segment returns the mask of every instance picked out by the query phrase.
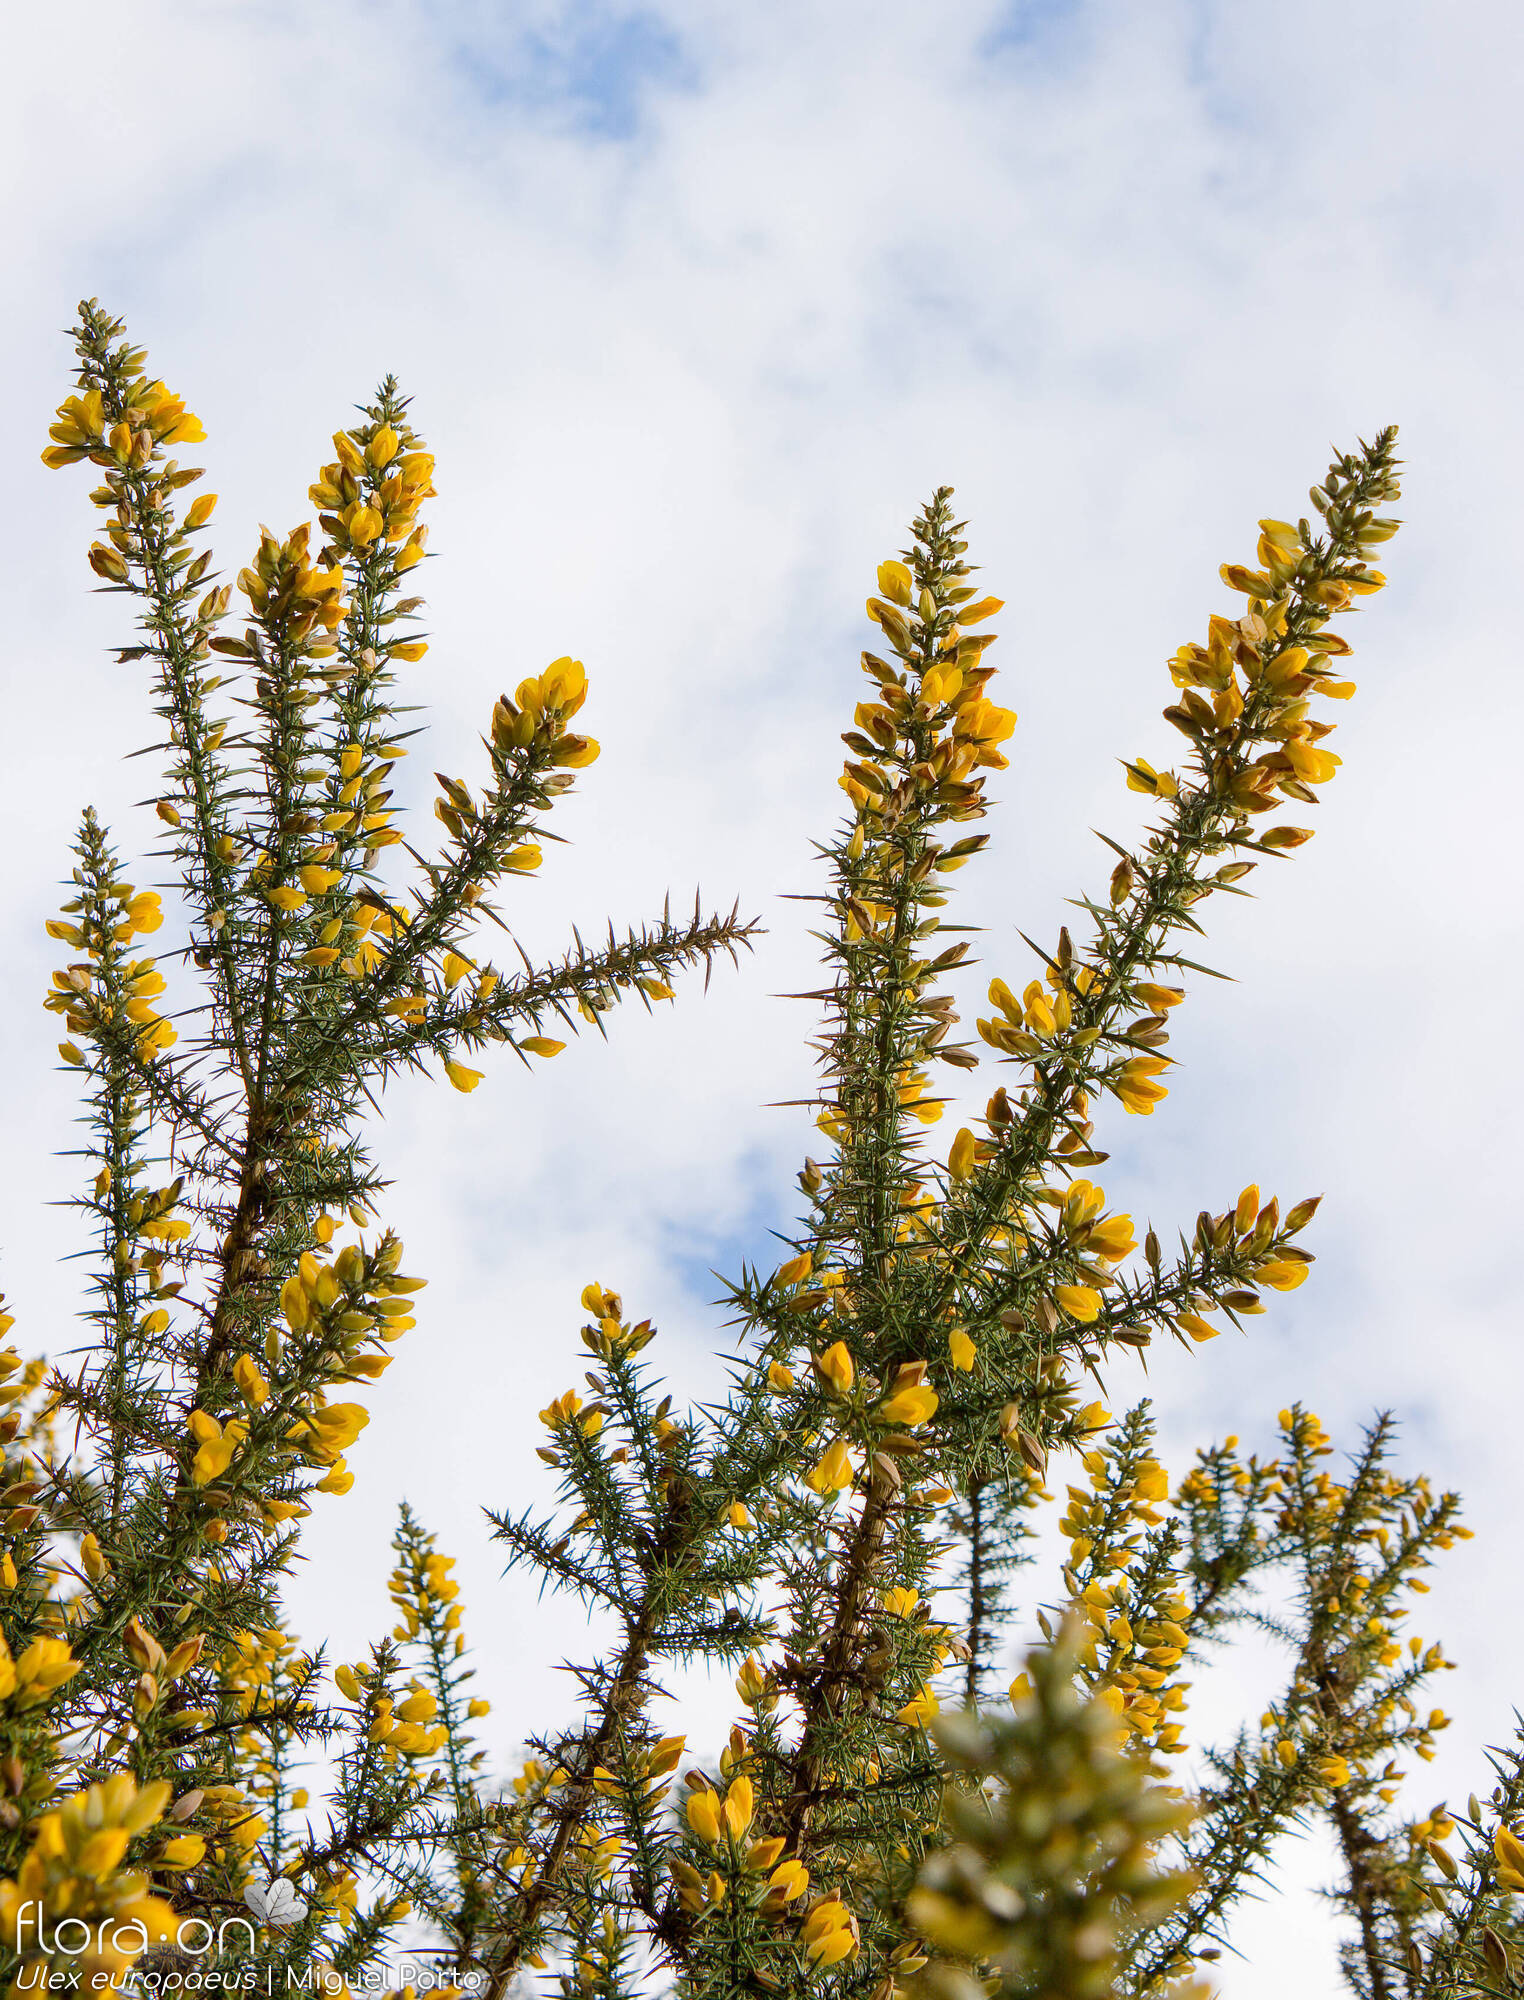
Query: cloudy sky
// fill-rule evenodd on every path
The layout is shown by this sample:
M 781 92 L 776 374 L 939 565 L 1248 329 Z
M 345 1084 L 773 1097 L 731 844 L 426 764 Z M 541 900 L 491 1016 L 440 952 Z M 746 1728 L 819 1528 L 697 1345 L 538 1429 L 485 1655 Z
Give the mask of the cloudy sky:
M 514 912 L 531 948 L 701 890 L 767 924 L 756 956 L 527 1079 L 505 1060 L 472 1098 L 408 1085 L 387 1099 L 391 1212 L 431 1290 L 354 1453 L 356 1495 L 319 1513 L 295 1604 L 304 1636 L 352 1655 L 387 1623 L 379 1533 L 405 1492 L 460 1560 L 499 1757 L 568 1702 L 557 1660 L 590 1643 L 581 1618 L 498 1576 L 479 1512 L 535 1496 L 535 1410 L 576 1378 L 577 1291 L 595 1275 L 655 1317 L 679 1388 L 713 1383 L 713 1279 L 784 1226 L 807 1127 L 765 1104 L 802 1094 L 806 1013 L 770 996 L 808 981 L 809 839 L 830 824 L 871 571 L 932 485 L 954 483 L 990 588 L 1010 601 L 996 658 L 1020 722 L 986 860 L 957 878 L 988 938 L 978 980 L 1024 970 L 1015 925 L 1046 935 L 1106 867 L 1090 829 L 1137 825 L 1115 758 L 1171 755 L 1164 658 L 1224 603 L 1217 563 L 1249 556 L 1257 517 L 1299 513 L 1330 446 L 1398 420 L 1410 471 L 1390 590 L 1358 619 L 1358 682 L 1315 843 L 1215 920 L 1214 959 L 1237 983 L 1205 986 L 1184 1011 L 1175 1090 L 1153 1121 L 1115 1120 L 1111 1193 L 1167 1229 L 1256 1180 L 1288 1199 L 1323 1190 L 1314 1280 L 1237 1338 L 1154 1369 L 1172 1466 L 1228 1427 L 1268 1443 L 1277 1407 L 1300 1395 L 1345 1439 L 1378 1404 L 1400 1414 L 1405 1461 L 1465 1490 L 1477 1539 L 1452 1555 L 1425 1608 L 1463 1666 L 1439 1691 L 1458 1723 L 1413 1800 L 1467 1792 L 1519 1699 L 1517 1222 L 1520 714 L 1517 623 L 1521 20 L 1495 0 L 1285 0 L 1273 11 L 1220 0 L 871 0 L 652 0 L 307 0 L 81 0 L 28 16 L 0 137 L 7 177 L 5 783 L 1 786 L 5 1284 L 29 1342 L 70 1345 L 69 1166 L 49 1145 L 72 1111 L 39 1000 L 53 958 L 41 932 L 79 807 L 93 800 L 131 855 L 153 837 L 132 750 L 150 736 L 139 679 L 105 660 L 118 607 L 87 592 L 85 483 L 36 462 L 69 362 L 61 329 L 83 292 L 121 312 L 205 422 L 224 562 L 237 567 L 262 521 L 293 526 L 329 434 L 385 369 L 401 374 L 439 460 L 424 766 L 470 773 L 493 695 L 564 651 L 586 661 L 601 759 L 560 821 L 570 838 Z M 1231 2000 L 1336 1990 L 1317 1850 L 1288 1856 L 1289 1905 L 1245 1914 Z M 721 1710 L 690 1696 L 698 1735 Z

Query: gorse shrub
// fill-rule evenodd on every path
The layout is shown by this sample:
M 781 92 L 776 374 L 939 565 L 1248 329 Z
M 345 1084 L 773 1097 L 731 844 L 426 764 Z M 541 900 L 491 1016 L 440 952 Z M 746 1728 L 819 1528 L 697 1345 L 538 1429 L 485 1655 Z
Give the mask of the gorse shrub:
M 1074 926 L 995 979 L 971 1040 L 943 983 L 971 946 L 945 912 L 1016 718 L 993 699 L 990 618 L 944 488 L 879 572 L 837 832 L 821 848 L 818 1126 L 789 1255 L 728 1285 L 737 1359 L 718 1403 L 684 1408 L 653 1369 L 655 1328 L 601 1281 L 582 1289 L 584 1378 L 542 1412 L 557 1509 L 490 1517 L 507 1559 L 595 1606 L 613 1638 L 579 1667 L 580 1715 L 503 1771 L 488 1761 L 451 1561 L 405 1508 L 392 1547 L 397 1627 L 362 1660 L 332 1664 L 285 1629 L 281 1591 L 310 1511 L 350 1489 L 344 1458 L 421 1289 L 377 1217 L 384 1189 L 365 1115 L 403 1064 L 475 1088 L 477 1051 L 504 1042 L 532 1067 L 623 998 L 670 999 L 673 977 L 746 943 L 738 915 L 662 921 L 544 966 L 489 961 L 494 900 L 541 862 L 548 813 L 598 747 L 578 730 L 585 674 L 562 658 L 495 705 L 476 783 L 441 775 L 431 852 L 405 842 L 389 786 L 410 734 L 394 676 L 426 651 L 406 580 L 423 559 L 433 463 L 389 380 L 310 488 L 318 523 L 263 537 L 233 596 L 195 543 L 214 507 L 173 455 L 202 429 L 93 302 L 77 326 L 80 373 L 44 460 L 98 469 L 95 573 L 133 603 L 158 726 L 156 878 L 174 889 L 172 950 L 147 953 L 165 911 L 92 813 L 82 821 L 51 994 L 86 1107 L 80 1228 L 90 1241 L 89 1341 L 50 1369 L 8 1350 L 0 1569 L 0 1948 L 12 1989 L 258 1975 L 261 1990 L 376 1990 L 425 1962 L 435 1985 L 500 1995 L 520 1981 L 568 1995 L 1083 1996 L 1190 1992 L 1286 1834 L 1326 1819 L 1344 1856 L 1350 1981 L 1368 1999 L 1516 1991 L 1524 1764 L 1499 1750 L 1488 1802 L 1405 1815 L 1399 1787 L 1445 1723 L 1426 1686 L 1447 1661 L 1399 1631 L 1428 1563 L 1460 1533 L 1456 1500 L 1394 1470 L 1385 1416 L 1342 1463 L 1313 1413 L 1288 1407 L 1272 1459 L 1216 1444 L 1172 1482 L 1145 1401 L 1116 1416 L 1099 1397 L 1156 1338 L 1196 1347 L 1306 1279 L 1312 1202 L 1223 1194 L 1167 1247 L 1104 1202 L 1104 1123 L 1151 1112 L 1168 1091 L 1170 1022 L 1195 972 L 1206 901 L 1310 836 L 1269 819 L 1335 775 L 1324 701 L 1352 694 L 1332 620 L 1383 583 L 1370 558 L 1395 529 L 1393 433 L 1336 459 L 1303 522 L 1263 521 L 1255 565 L 1222 571 L 1247 603 L 1170 661 L 1182 768 L 1125 767 L 1158 813 Z M 1229 1744 L 1187 1746 L 1189 1672 L 1244 1623 L 1275 1633 L 1288 1653 L 1284 1691 Z M 716 1756 L 654 1719 L 662 1672 L 694 1664 L 734 1680 L 737 1721 Z M 934 1148 L 945 1090 L 988 1059 L 1001 1069 L 980 1121 Z M 1031 1566 L 1038 1525 L 1058 1510 L 1066 1557 L 1044 1584 Z M 1007 1689 L 1004 1637 L 1035 1623 L 1043 1635 Z

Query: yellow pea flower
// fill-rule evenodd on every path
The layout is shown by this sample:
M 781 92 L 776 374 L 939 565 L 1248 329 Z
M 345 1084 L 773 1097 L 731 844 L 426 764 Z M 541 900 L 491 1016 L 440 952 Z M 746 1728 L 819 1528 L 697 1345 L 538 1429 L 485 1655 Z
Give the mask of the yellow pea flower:
M 1055 1302 L 1066 1315 L 1081 1323 L 1090 1324 L 1098 1317 L 1102 1302 L 1100 1293 L 1088 1286 L 1057 1286 L 1053 1295 Z
M 791 1857 L 778 1865 L 769 1877 L 769 1887 L 783 1891 L 783 1901 L 792 1901 L 803 1895 L 807 1889 L 810 1879 L 808 1869 L 797 1859 Z
M 175 1837 L 166 1843 L 154 1859 L 154 1865 L 181 1871 L 188 1870 L 201 1862 L 206 1852 L 206 1841 L 202 1835 L 193 1833 Z
M 520 1049 L 547 1060 L 559 1053 L 567 1046 L 563 1042 L 535 1035 L 528 1037 L 518 1044 Z
M 1140 982 L 1132 988 L 1133 995 L 1140 1004 L 1156 1012 L 1163 1012 L 1181 1003 L 1185 996 L 1185 988 L 1165 986 L 1151 982 Z
M 956 1329 L 949 1335 L 949 1352 L 953 1365 L 962 1372 L 972 1371 L 977 1355 L 977 1347 L 971 1337 L 963 1329 Z
M 1137 1497 L 1147 1502 L 1160 1501 L 1168 1498 L 1169 1486 L 1169 1477 L 1164 1467 L 1156 1461 L 1146 1460 L 1140 1464 L 1135 1477 L 1134 1491 Z M 1184 1643 L 1184 1633 L 1178 1643 Z
M 930 1689 L 923 1685 L 916 1696 L 896 1712 L 896 1719 L 913 1727 L 923 1727 L 939 1712 L 940 1704 L 938 1698 Z
M 687 1801 L 686 1814 L 690 1828 L 704 1841 L 711 1846 L 719 1846 L 721 1836 L 719 1793 L 712 1790 L 691 1792 Z
M 819 1494 L 842 1490 L 851 1484 L 854 1476 L 852 1464 L 845 1441 L 837 1439 L 827 1450 L 805 1481 L 806 1485 Z
M 960 626 L 966 626 L 981 622 L 997 613 L 1004 608 L 1004 600 L 992 596 L 981 599 L 970 605 L 960 607 L 957 613 L 957 621 Z
M 250 1354 L 242 1354 L 234 1365 L 233 1377 L 246 1401 L 251 1407 L 261 1407 L 268 1398 L 270 1387 Z
M 838 1340 L 820 1357 L 818 1365 L 820 1373 L 838 1394 L 845 1395 L 851 1391 L 855 1378 L 855 1368 L 850 1354 L 842 1341 Z
M 1217 1337 L 1223 1330 L 1193 1312 L 1187 1311 L 1174 1316 L 1174 1324 L 1186 1332 L 1197 1342 L 1203 1342 Z
M 1092 1228 L 1085 1245 L 1088 1252 L 1109 1263 L 1119 1263 L 1137 1247 L 1131 1217 L 1124 1215 L 1112 1215 Z
M 1328 781 L 1343 762 L 1335 753 L 1294 738 L 1284 744 L 1284 753 L 1296 777 L 1308 784 L 1320 784 Z
M 882 1422 L 915 1428 L 927 1421 L 934 1413 L 940 1400 L 936 1390 L 925 1384 L 911 1386 L 896 1393 L 879 1406 L 877 1414 Z
M 723 1809 L 724 1826 L 731 1839 L 739 1841 L 746 1834 L 754 1815 L 754 1795 L 751 1780 L 743 1774 L 734 1778 L 728 1788 Z
M 484 1074 L 447 1058 L 444 1065 L 447 1078 L 454 1088 L 464 1093 L 474 1090 L 483 1079 Z
M 965 1181 L 972 1173 L 976 1156 L 976 1142 L 973 1132 L 967 1128 L 961 1128 L 953 1141 L 949 1154 L 948 1166 L 950 1177 L 956 1182 Z
M 574 712 L 581 704 L 587 688 L 587 679 L 582 663 L 567 656 L 562 656 L 545 669 L 539 678 L 541 699 L 545 706 L 554 706 L 567 713 Z
M 1499 1824 L 1494 1836 L 1494 1853 L 1500 1869 L 1500 1881 L 1515 1893 L 1524 1892 L 1524 1843 L 1514 1831 Z
M 1295 1260 L 1271 1260 L 1258 1268 L 1255 1274 L 1257 1282 L 1278 1290 L 1294 1289 L 1304 1282 L 1309 1272 L 1309 1265 Z
M 913 585 L 913 575 L 908 566 L 898 560 L 888 560 L 878 566 L 876 579 L 879 592 L 893 603 L 902 606 L 908 606 L 911 600 Z

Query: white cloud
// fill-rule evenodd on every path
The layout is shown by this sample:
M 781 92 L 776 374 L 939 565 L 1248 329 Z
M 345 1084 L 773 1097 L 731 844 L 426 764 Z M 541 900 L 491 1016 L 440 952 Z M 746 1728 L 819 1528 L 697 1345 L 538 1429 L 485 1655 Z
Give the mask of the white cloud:
M 427 765 L 467 771 L 494 693 L 569 647 L 593 675 L 588 717 L 606 750 L 563 822 L 575 841 L 525 895 L 524 937 L 551 950 L 570 925 L 654 913 L 667 886 L 759 912 L 770 929 L 755 958 L 653 1022 L 631 1017 L 530 1080 L 502 1065 L 470 1101 L 406 1085 L 389 1098 L 385 1150 L 411 1262 L 434 1281 L 357 1452 L 358 1496 L 321 1514 L 297 1599 L 307 1635 L 356 1649 L 385 1619 L 375 1534 L 403 1490 L 459 1556 L 503 1748 L 569 1696 L 553 1662 L 586 1641 L 582 1620 L 497 1577 L 476 1509 L 532 1495 L 534 1410 L 572 1378 L 576 1291 L 596 1274 L 655 1311 L 680 1382 L 713 1381 L 701 1270 L 785 1222 L 804 1123 L 758 1105 L 802 1094 L 805 1012 L 767 997 L 808 983 L 807 907 L 776 895 L 810 886 L 808 838 L 828 821 L 870 570 L 932 484 L 951 480 L 1006 614 L 999 658 L 1022 719 L 987 862 L 959 877 L 1005 971 L 1103 866 L 1087 828 L 1135 823 L 1113 759 L 1165 748 L 1163 657 L 1220 602 L 1216 563 L 1246 553 L 1258 514 L 1297 512 L 1328 445 L 1398 418 L 1412 469 L 1390 592 L 1361 619 L 1356 701 L 1316 843 L 1215 922 L 1213 959 L 1239 981 L 1192 996 L 1179 1086 L 1152 1124 L 1116 1131 L 1114 1186 L 1165 1226 L 1257 1179 L 1289 1196 L 1326 1188 L 1315 1280 L 1238 1342 L 1155 1368 L 1173 1450 L 1230 1425 L 1254 1436 L 1298 1393 L 1346 1436 L 1378 1402 L 1403 1416 L 1406 1454 L 1467 1492 L 1479 1534 L 1435 1581 L 1434 1624 L 1464 1663 L 1443 1696 L 1460 1721 L 1431 1781 L 1462 1795 L 1509 1721 L 1518 1618 L 1505 1597 L 1520 1368 L 1509 1278 L 1517 1178 L 1516 555 L 1519 25 L 1503 7 L 1154 4 L 924 9 L 906 1 L 530 8 L 331 1 L 319 8 L 97 3 L 28 19 L 24 94 L 10 123 L 5 544 L 10 559 L 4 912 L 6 1285 L 34 1339 L 71 1339 L 49 1257 L 67 1243 L 68 1166 L 32 1143 L 70 1115 L 37 999 L 52 961 L 39 932 L 78 806 L 97 800 L 130 850 L 148 841 L 141 767 L 120 759 L 148 735 L 133 671 L 104 663 L 117 606 L 83 595 L 84 496 L 34 459 L 68 359 L 55 330 L 83 290 L 122 310 L 205 420 L 228 562 L 264 520 L 294 522 L 326 436 L 384 368 L 401 372 L 440 459 Z M 1257 1963 L 1224 1971 L 1229 1996 L 1335 1990 L 1331 1959 L 1254 1920 Z M 1304 1897 L 1293 1927 L 1321 1940 L 1322 1913 Z

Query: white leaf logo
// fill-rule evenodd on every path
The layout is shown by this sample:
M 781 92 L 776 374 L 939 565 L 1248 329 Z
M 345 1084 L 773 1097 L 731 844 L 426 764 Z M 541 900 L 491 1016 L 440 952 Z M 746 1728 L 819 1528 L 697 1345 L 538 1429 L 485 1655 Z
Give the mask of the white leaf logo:
M 308 1904 L 297 1895 L 290 1881 L 283 1877 L 262 1883 L 250 1881 L 243 1890 L 243 1900 L 258 1920 L 269 1927 L 278 1929 L 292 1927 L 307 1914 Z

